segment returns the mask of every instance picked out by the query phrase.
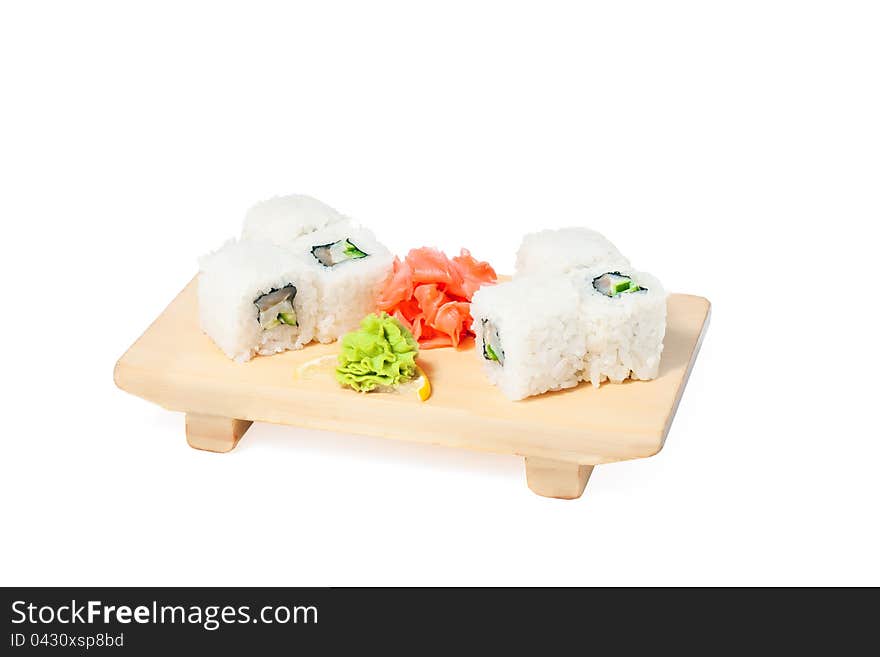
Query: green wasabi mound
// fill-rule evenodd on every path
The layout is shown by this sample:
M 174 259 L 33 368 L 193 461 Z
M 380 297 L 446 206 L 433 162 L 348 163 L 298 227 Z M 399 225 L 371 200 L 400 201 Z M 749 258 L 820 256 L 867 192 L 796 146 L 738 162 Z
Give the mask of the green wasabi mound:
M 345 335 L 341 341 L 342 348 L 338 358 L 338 366 L 335 371 L 336 378 L 342 385 L 351 387 L 360 392 L 367 392 L 380 388 L 393 387 L 413 378 L 416 373 L 415 359 L 418 354 L 418 344 L 410 332 L 396 319 L 383 312 L 379 315 L 370 314 L 361 321 L 361 328 Z

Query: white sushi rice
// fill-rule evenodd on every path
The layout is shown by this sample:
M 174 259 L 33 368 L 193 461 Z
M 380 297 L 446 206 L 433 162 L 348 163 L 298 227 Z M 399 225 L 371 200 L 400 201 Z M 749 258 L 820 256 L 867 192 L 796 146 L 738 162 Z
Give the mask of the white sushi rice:
M 586 346 L 585 336 L 579 324 L 579 294 L 572 277 L 555 275 L 543 276 L 521 276 L 509 282 L 480 288 L 474 295 L 471 306 L 471 312 L 474 319 L 472 329 L 476 335 L 476 354 L 481 359 L 488 378 L 512 401 L 550 391 L 576 386 L 581 379 Z M 503 364 L 484 358 L 484 319 L 497 330 L 503 355 Z
M 281 248 L 297 262 L 303 263 L 314 280 L 317 299 L 315 313 L 314 338 L 322 342 L 332 342 L 358 326 L 361 319 L 374 310 L 378 289 L 390 273 L 394 256 L 377 240 L 372 232 L 360 226 L 320 201 L 307 196 L 291 195 L 272 199 L 257 204 L 247 213 L 242 232 L 243 241 L 269 243 Z M 367 257 L 346 260 L 330 266 L 323 265 L 312 253 L 313 247 L 335 243 L 347 239 L 351 240 Z
M 287 195 L 276 197 L 257 203 L 246 213 L 242 233 L 242 239 L 252 241 L 265 241 L 284 247 L 300 237 L 346 219 L 347 218 L 331 207 L 316 199 L 305 195 Z
M 609 271 L 630 268 L 630 263 L 610 241 L 598 232 L 587 228 L 564 228 L 556 230 L 546 230 L 526 235 L 523 239 L 517 254 L 515 275 L 565 273 L 577 267 L 602 267 Z
M 472 328 L 476 335 L 476 355 L 481 361 L 488 377 L 509 399 L 516 400 L 548 391 L 574 387 L 583 379 L 597 387 L 604 381 L 619 383 L 627 379 L 648 380 L 658 377 L 666 326 L 666 293 L 659 281 L 652 275 L 623 268 L 620 273 L 630 278 L 644 290 L 636 292 L 623 292 L 611 297 L 596 291 L 592 281 L 609 271 L 603 268 L 575 268 L 566 273 L 518 276 L 509 282 L 481 288 L 474 296 L 471 311 L 474 320 Z M 502 357 L 496 361 L 485 350 L 486 339 L 492 347 L 496 329 L 499 342 L 492 350 Z
M 298 349 L 313 339 L 317 316 L 317 293 L 314 274 L 303 260 L 276 246 L 261 242 L 233 241 L 201 259 L 198 283 L 199 314 L 201 327 L 229 358 L 242 362 L 247 361 L 257 355 L 268 355 L 291 349 Z M 297 290 L 292 304 L 296 313 L 297 326 L 282 324 L 265 330 L 259 323 L 259 311 L 254 302 L 263 295 L 293 284 Z
M 315 338 L 322 342 L 331 342 L 356 329 L 365 315 L 375 311 L 376 300 L 379 289 L 390 273 L 393 263 L 393 256 L 388 249 L 379 242 L 371 231 L 346 219 L 299 238 L 287 247 L 296 257 L 305 261 L 309 272 L 313 274 L 317 289 L 318 308 L 315 332 Z M 315 247 L 331 244 L 347 239 L 368 256 L 361 258 L 347 260 L 331 266 L 324 266 L 312 252 Z
M 628 378 L 643 380 L 655 379 L 658 375 L 666 327 L 667 295 L 659 280 L 647 273 L 623 269 L 619 272 L 629 277 L 644 290 L 639 292 L 626 292 L 610 297 L 595 290 L 593 280 L 609 270 L 603 268 L 573 270 L 570 275 L 580 293 L 579 309 L 581 326 L 586 338 L 586 353 L 584 359 L 584 378 L 597 387 L 606 379 L 617 384 Z

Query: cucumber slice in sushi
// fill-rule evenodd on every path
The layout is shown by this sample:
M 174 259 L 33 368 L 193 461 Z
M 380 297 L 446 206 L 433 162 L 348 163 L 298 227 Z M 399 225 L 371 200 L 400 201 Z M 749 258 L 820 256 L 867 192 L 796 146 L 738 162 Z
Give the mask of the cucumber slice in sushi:
M 332 267 L 345 261 L 364 258 L 369 255 L 356 246 L 350 239 L 337 240 L 338 241 L 322 245 L 314 246 L 311 251 L 313 256 L 325 267 Z
M 483 355 L 486 360 L 497 362 L 503 366 L 504 362 L 504 352 L 501 347 L 500 336 L 498 330 L 487 318 L 482 321 L 483 336 L 482 341 Z
M 256 299 L 254 303 L 258 311 L 258 322 L 263 330 L 270 330 L 282 324 L 297 326 L 297 319 L 293 304 L 297 291 L 295 286 L 289 285 L 282 288 L 274 289 Z
M 623 275 L 619 272 L 608 272 L 593 279 L 592 283 L 595 290 L 601 294 L 610 297 L 616 297 L 621 294 L 647 291 L 647 289 L 641 287 L 633 281 L 631 277 Z
M 298 326 L 297 320 L 296 313 L 292 311 L 290 312 L 285 312 L 279 313 L 277 318 L 279 322 L 291 326 Z

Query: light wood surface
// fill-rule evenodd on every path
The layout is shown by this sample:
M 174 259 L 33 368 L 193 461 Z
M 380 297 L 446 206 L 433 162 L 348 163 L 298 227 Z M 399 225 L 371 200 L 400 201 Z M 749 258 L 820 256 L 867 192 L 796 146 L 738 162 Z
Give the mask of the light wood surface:
M 193 448 L 202 450 L 222 453 L 231 451 L 251 425 L 252 421 L 191 413 L 187 413 L 185 422 L 187 442 Z
M 580 497 L 583 492 L 594 466 L 590 465 L 580 465 L 566 462 L 550 460 L 536 457 L 525 457 L 525 464 L 527 483 L 530 489 L 538 495 L 560 499 L 575 499 Z
M 196 284 L 194 279 L 117 363 L 113 377 L 120 388 L 172 410 L 188 413 L 188 440 L 195 447 L 217 451 L 234 446 L 246 425 L 232 423 L 230 419 L 267 422 L 517 455 L 561 463 L 593 465 L 654 455 L 662 448 L 709 319 L 710 305 L 705 298 L 678 294 L 669 296 L 667 333 L 659 377 L 654 381 L 604 385 L 597 389 L 585 383 L 576 388 L 511 402 L 487 382 L 471 342 L 463 350 L 443 349 L 422 351 L 417 361 L 430 378 L 434 394 L 424 403 L 414 394 L 359 394 L 339 386 L 330 374 L 306 379 L 296 376 L 300 366 L 313 359 L 338 352 L 338 344 L 312 344 L 301 350 L 257 359 L 243 365 L 229 360 L 198 327 Z M 550 475 L 536 474 L 535 491 L 555 490 Z

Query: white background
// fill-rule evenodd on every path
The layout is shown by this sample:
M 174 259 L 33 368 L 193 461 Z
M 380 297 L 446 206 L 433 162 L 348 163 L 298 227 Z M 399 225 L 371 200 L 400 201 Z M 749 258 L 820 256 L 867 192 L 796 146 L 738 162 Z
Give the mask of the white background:
M 0 16 L 0 168 L 3 446 L 0 456 L 0 583 L 8 585 L 715 584 L 880 584 L 878 525 L 877 334 L 876 224 L 880 216 L 880 19 L 876 2 L 763 2 L 399 3 L 4 3 Z M 526 488 L 521 459 L 255 424 L 234 453 L 216 456 L 186 447 L 182 418 L 113 387 L 113 364 L 194 274 L 196 257 L 236 233 L 247 206 L 264 197 L 289 192 L 310 193 L 371 226 L 397 253 L 424 244 L 455 250 L 462 245 L 509 273 L 521 234 L 544 227 L 585 224 L 605 232 L 641 268 L 656 272 L 670 290 L 704 295 L 714 303 L 714 319 L 664 450 L 652 459 L 597 467 L 582 499 L 568 503 L 537 497 Z

